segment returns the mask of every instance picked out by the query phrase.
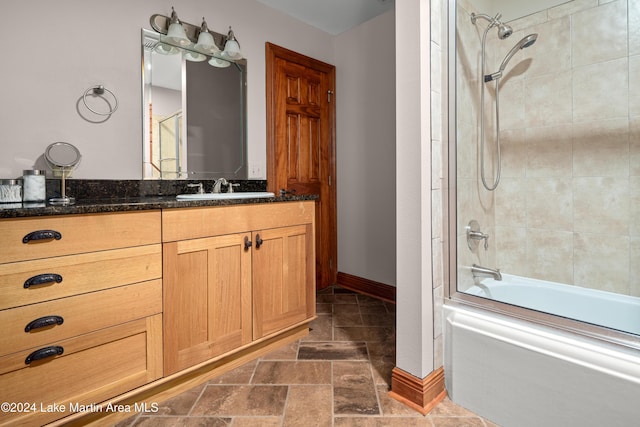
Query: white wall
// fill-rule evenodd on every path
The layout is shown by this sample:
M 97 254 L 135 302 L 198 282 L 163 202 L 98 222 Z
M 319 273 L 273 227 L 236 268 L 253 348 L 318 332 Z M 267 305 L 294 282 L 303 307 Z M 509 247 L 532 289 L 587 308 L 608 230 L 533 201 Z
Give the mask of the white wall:
M 338 196 L 338 271 L 390 285 L 396 284 L 395 218 L 395 185 L 396 179 L 395 152 L 395 14 L 392 10 L 341 34 L 335 38 L 337 121 L 337 174 Z
M 396 156 L 397 268 L 397 367 L 419 378 L 424 378 L 434 370 L 434 335 L 434 317 L 432 263 L 432 223 L 431 153 L 430 14 L 430 0 L 404 0 L 396 3 Z
M 58 141 L 65 141 L 76 145 L 84 157 L 73 177 L 83 179 L 142 179 L 141 29 L 150 28 L 149 17 L 155 13 L 169 15 L 173 5 L 181 20 L 198 25 L 204 15 L 212 30 L 224 33 L 231 24 L 248 61 L 248 154 L 250 163 L 266 164 L 265 81 L 265 42 L 269 41 L 328 63 L 334 63 L 333 37 L 253 0 L 186 0 L 104 1 L 72 0 L 14 0 L 2 2 L 4 22 L 0 29 L 0 35 L 4 41 L 4 61 L 0 71 L 0 120 L 3 130 L 0 140 L 0 178 L 20 177 L 23 169 L 31 169 L 49 144 Z M 119 101 L 119 110 L 103 123 L 92 123 L 84 119 L 79 112 L 94 121 L 104 119 L 87 112 L 80 98 L 87 89 L 100 83 L 115 93 Z M 261 174 L 250 178 L 265 178 L 266 170 L 263 166 Z

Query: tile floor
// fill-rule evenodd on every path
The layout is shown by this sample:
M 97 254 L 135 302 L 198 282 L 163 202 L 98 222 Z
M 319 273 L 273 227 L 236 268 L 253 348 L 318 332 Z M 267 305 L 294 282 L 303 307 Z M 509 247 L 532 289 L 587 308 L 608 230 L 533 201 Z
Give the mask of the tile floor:
M 155 413 L 142 413 L 118 423 L 118 427 L 158 426 L 295 427 L 323 426 L 332 427 L 360 426 L 365 427 L 421 426 L 442 427 L 493 427 L 497 426 L 445 399 L 426 417 L 387 396 L 395 357 L 395 305 L 338 288 L 332 288 L 321 292 L 317 296 L 317 318 L 311 325 L 312 330 L 308 336 L 167 401 L 159 403 L 159 411 Z

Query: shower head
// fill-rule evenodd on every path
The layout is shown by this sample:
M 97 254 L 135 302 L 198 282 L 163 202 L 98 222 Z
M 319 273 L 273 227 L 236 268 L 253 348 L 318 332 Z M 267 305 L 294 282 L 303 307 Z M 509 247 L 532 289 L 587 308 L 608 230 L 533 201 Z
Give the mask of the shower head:
M 498 27 L 498 35 L 499 39 L 505 39 L 509 37 L 513 32 L 513 31 L 512 27 L 508 25 L 498 21 L 497 23 Z
M 517 43 L 507 54 L 502 62 L 498 71 L 492 74 L 484 75 L 484 81 L 487 82 L 501 78 L 504 71 L 508 63 L 513 56 L 520 50 L 529 47 L 535 43 L 539 34 L 535 33 L 526 36 Z
M 500 21 L 501 15 L 499 12 L 495 17 L 491 17 L 485 14 L 481 14 L 471 13 L 471 20 L 474 25 L 477 19 L 482 18 L 489 22 L 487 29 L 488 30 L 493 27 L 498 27 L 498 36 L 500 40 L 505 39 L 509 37 L 513 32 L 512 27 Z

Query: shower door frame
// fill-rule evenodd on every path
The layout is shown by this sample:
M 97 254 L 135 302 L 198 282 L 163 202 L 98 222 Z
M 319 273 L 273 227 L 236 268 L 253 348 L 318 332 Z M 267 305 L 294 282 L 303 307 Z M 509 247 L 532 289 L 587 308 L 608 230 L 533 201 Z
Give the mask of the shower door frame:
M 446 70 L 443 74 L 446 78 L 447 92 L 447 114 L 448 118 L 447 129 L 448 137 L 447 148 L 443 150 L 447 157 L 443 162 L 447 169 L 448 189 L 445 202 L 447 206 L 448 216 L 443 219 L 447 222 L 448 233 L 444 243 L 445 261 L 445 287 L 444 304 L 468 306 L 527 321 L 564 331 L 577 334 L 630 348 L 640 350 L 640 337 L 636 335 L 534 310 L 464 293 L 457 290 L 458 278 L 458 271 L 457 188 L 457 113 L 456 108 L 457 102 L 456 79 L 456 20 L 457 0 L 446 0 L 447 21 L 446 42 L 446 59 L 442 62 Z

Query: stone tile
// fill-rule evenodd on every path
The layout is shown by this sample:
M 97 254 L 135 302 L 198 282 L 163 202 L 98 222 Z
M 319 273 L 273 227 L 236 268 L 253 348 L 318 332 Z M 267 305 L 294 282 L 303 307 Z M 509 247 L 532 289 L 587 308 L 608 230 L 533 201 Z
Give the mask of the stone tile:
M 295 385 L 290 387 L 283 423 L 283 427 L 313 426 L 320 427 L 332 427 L 332 389 L 331 385 L 323 385 L 301 386 Z
M 628 117 L 629 81 L 629 63 L 628 58 L 624 57 L 616 60 L 577 67 L 573 71 L 573 114 L 574 122 Z
M 199 416 L 206 415 L 212 415 L 225 417 L 232 416 L 279 416 L 283 414 L 288 390 L 288 386 L 254 385 L 231 386 L 225 385 L 208 385 L 193 409 L 191 415 Z
M 252 384 L 331 384 L 331 366 L 330 362 L 302 361 L 261 361 L 257 366 L 256 371 L 252 380 Z
M 386 308 L 388 313 L 396 313 L 396 303 L 384 302 L 384 304 Z
M 393 328 L 389 327 L 336 327 L 334 330 L 334 340 L 339 341 L 359 341 L 390 342 L 394 337 L 394 333 Z
M 260 359 L 262 360 L 295 360 L 297 357 L 298 349 L 300 344 L 299 340 L 279 348 L 267 354 Z
M 140 416 L 132 426 L 139 427 L 219 427 L 228 427 L 232 425 L 232 418 L 206 417 L 167 417 L 145 416 Z
M 207 383 L 211 384 L 249 384 L 254 371 L 257 364 L 257 359 L 256 361 L 252 361 L 245 364 L 216 378 L 212 379 Z
M 136 415 L 118 423 L 117 427 L 144 426 L 198 426 L 229 427 L 366 426 L 382 427 L 429 426 L 496 426 L 445 399 L 426 417 L 388 397 L 392 370 L 395 366 L 395 304 L 384 302 L 343 289 L 331 287 L 319 293 L 325 301 L 318 304 L 318 319 L 312 322 L 310 336 L 275 350 L 256 361 L 250 362 L 208 382 L 160 404 L 159 414 L 146 413 Z M 355 316 L 349 317 L 348 313 L 356 313 L 360 318 L 358 326 L 353 324 Z
M 406 427 L 417 426 L 434 427 L 430 418 L 419 418 L 397 417 L 388 418 L 376 417 L 336 417 L 334 423 L 334 427 Z
M 333 392 L 334 414 L 339 415 L 351 414 L 358 415 L 378 415 L 380 411 L 369 364 L 365 362 L 333 362 Z
M 333 306 L 333 304 L 329 303 L 320 303 L 316 304 L 316 313 L 319 314 L 332 314 Z
M 537 178 L 528 180 L 526 187 L 526 224 L 528 228 L 545 229 L 564 231 L 573 231 L 573 182 L 571 178 L 565 177 L 553 177 L 551 178 Z M 523 224 L 508 224 L 511 225 L 524 225 Z
M 616 176 L 629 177 L 629 120 L 627 116 L 621 119 L 605 120 L 595 120 L 583 123 L 575 124 L 573 130 L 573 175 L 582 177 L 599 176 Z
M 388 395 L 389 387 L 385 386 L 378 385 L 377 387 L 379 399 L 383 415 L 403 416 L 407 416 L 418 417 L 423 418 L 423 415 L 408 406 L 401 403 L 397 400 L 392 398 Z
M 309 335 L 301 339 L 303 341 L 330 341 L 333 339 L 332 316 L 328 315 L 319 314 L 315 320 L 310 323 L 310 330 Z
M 481 418 L 475 416 L 473 417 L 431 417 L 432 422 L 434 427 L 486 427 Z
M 358 304 L 362 306 L 367 305 L 373 305 L 380 306 L 384 305 L 383 301 L 377 298 L 372 297 L 367 295 L 357 295 L 357 298 Z
M 573 197 L 574 201 L 574 231 L 578 232 L 604 234 L 611 236 L 616 235 L 629 235 L 629 200 L 630 190 L 628 177 L 581 177 L 574 179 Z
M 366 343 L 362 342 L 308 342 L 301 344 L 298 355 L 298 359 L 303 360 L 369 360 Z
M 580 286 L 627 295 L 630 294 L 629 270 L 630 239 L 626 236 L 616 236 L 582 233 L 576 233 L 574 239 L 574 268 L 575 284 Z
M 390 386 L 391 382 L 392 371 L 395 366 L 395 346 L 384 343 L 368 343 L 368 347 L 370 356 L 370 361 L 372 369 L 375 384 Z
M 388 312 L 385 305 L 383 304 L 360 304 L 360 312 L 364 314 L 388 314 Z
M 357 296 L 354 294 L 333 294 L 329 295 L 317 295 L 317 302 L 320 303 L 343 304 L 357 304 Z
M 572 41 L 573 65 L 578 66 L 587 64 L 600 63 L 628 55 L 627 2 L 616 1 L 594 8 L 581 11 L 572 15 Z
M 432 416 L 436 416 L 463 417 L 470 417 L 477 416 L 472 412 L 461 406 L 457 405 L 451 401 L 448 397 L 446 397 L 428 414 Z
M 282 421 L 281 417 L 234 417 L 232 427 L 279 427 L 282 425 Z
M 573 124 L 564 124 L 566 125 L 536 127 L 525 129 L 526 157 L 526 176 L 529 178 L 568 177 L 572 176 L 573 160 L 573 151 L 572 140 Z
M 171 399 L 158 403 L 158 411 L 153 414 L 155 415 L 188 415 L 194 404 L 201 394 L 204 388 L 204 385 L 200 385 L 189 390 Z
M 389 313 L 372 314 L 364 313 L 361 315 L 364 326 L 383 326 L 391 328 L 395 327 L 395 314 Z
M 572 71 L 562 71 L 554 74 L 531 78 L 527 79 L 525 83 L 525 111 L 527 111 L 524 122 L 526 128 L 566 124 L 570 124 L 573 119 L 573 107 L 575 104 L 572 97 L 574 94 L 572 90 Z
M 333 315 L 333 326 L 362 326 L 363 322 L 361 314 L 357 307 L 350 305 L 344 304 L 346 305 L 335 305 Z

